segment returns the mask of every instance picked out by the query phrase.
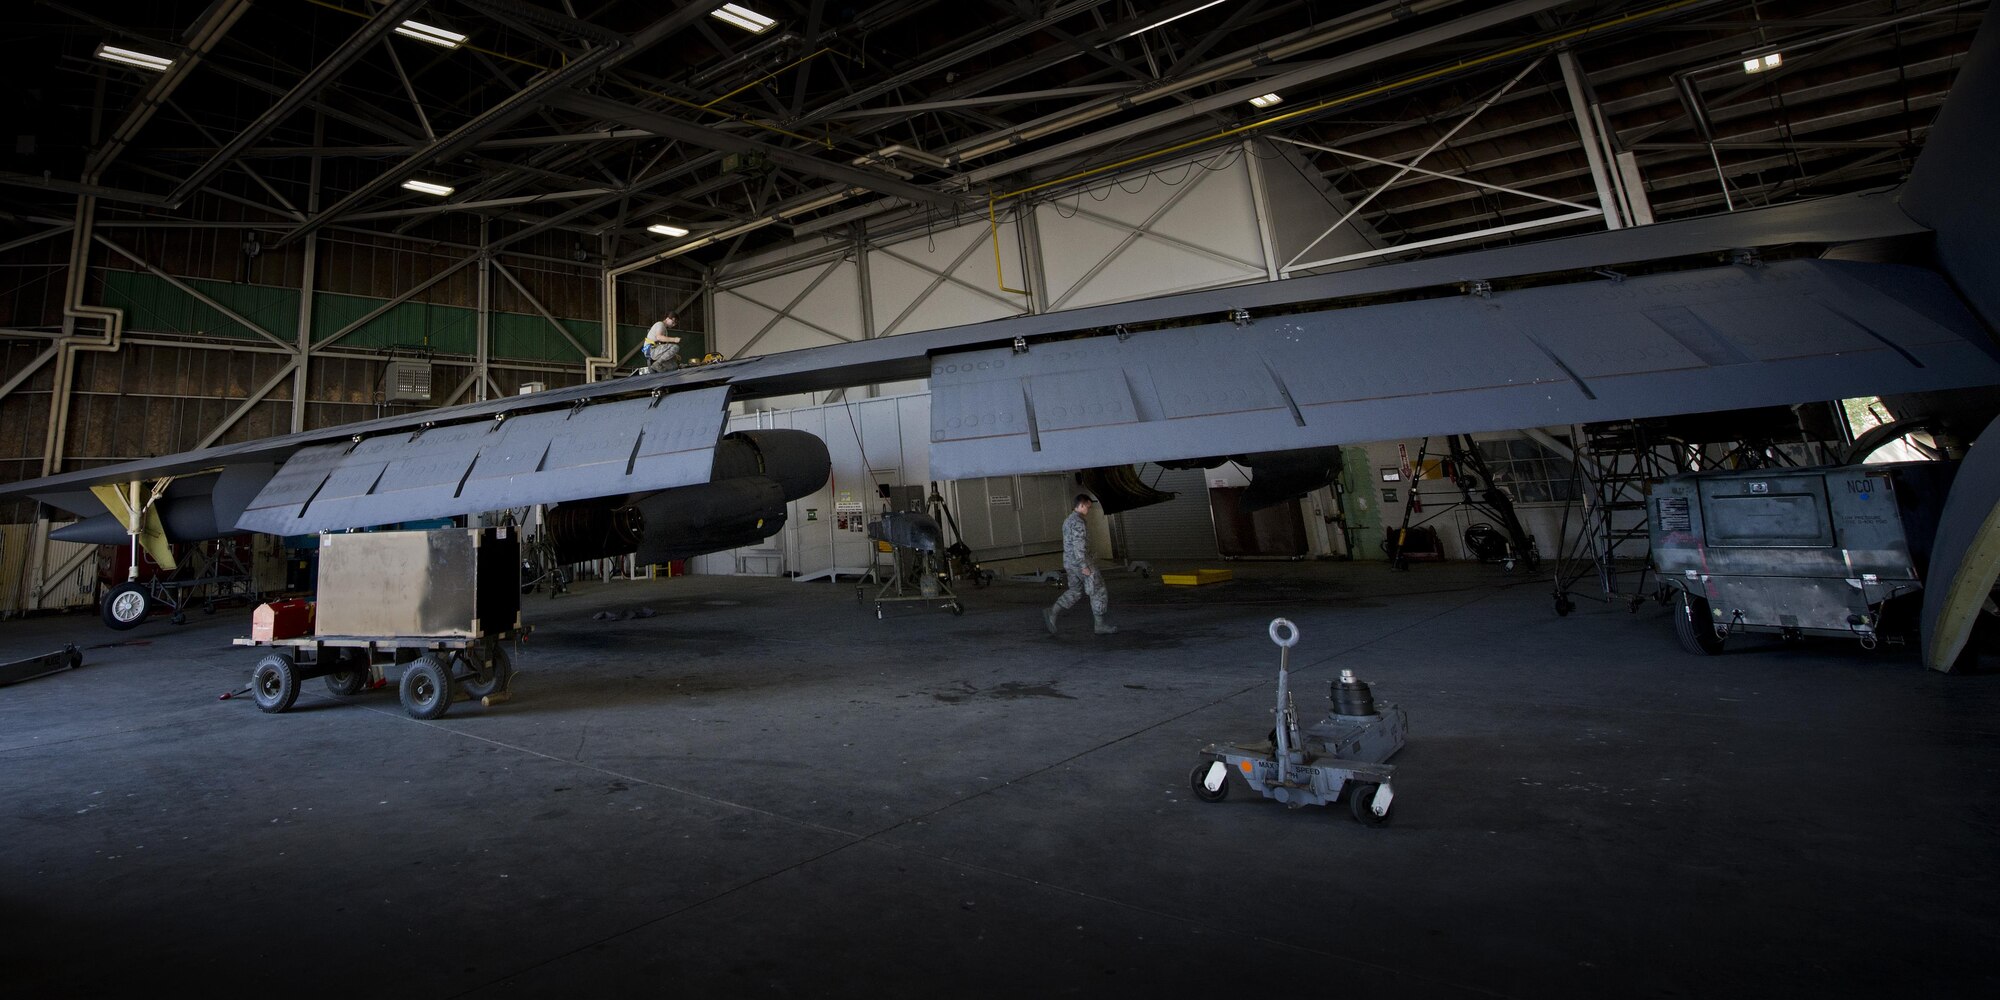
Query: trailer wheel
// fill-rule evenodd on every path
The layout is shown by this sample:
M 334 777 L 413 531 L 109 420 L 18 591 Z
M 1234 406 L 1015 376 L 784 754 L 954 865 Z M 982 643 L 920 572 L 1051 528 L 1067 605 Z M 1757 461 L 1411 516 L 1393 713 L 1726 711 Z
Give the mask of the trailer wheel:
M 399 689 L 400 699 L 407 713 L 413 718 L 421 720 L 433 720 L 444 716 L 451 700 L 451 669 L 448 660 L 436 653 L 427 653 L 410 665 L 403 674 Z
M 1348 796 L 1351 814 L 1355 820 L 1367 826 L 1376 827 L 1386 825 L 1393 814 L 1393 807 L 1378 816 L 1372 808 L 1379 786 L 1373 783 L 1359 783 L 1354 785 Z
M 345 648 L 334 651 L 335 661 L 342 669 L 325 675 L 325 685 L 331 694 L 343 697 L 356 695 L 364 689 L 372 674 L 365 656 L 355 649 Z
M 1713 625 L 1708 602 L 1685 591 L 1681 591 L 1671 611 L 1675 636 L 1680 648 L 1693 655 L 1715 655 L 1723 650 L 1724 640 L 1716 631 Z
M 1211 760 L 1196 765 L 1190 773 L 1189 778 L 1191 789 L 1197 798 L 1205 802 L 1220 802 L 1227 798 L 1229 791 L 1228 766 L 1219 760 Z M 1221 780 L 1216 790 L 1212 792 L 1207 788 L 1207 781 L 1212 772 L 1217 768 L 1221 769 Z
M 107 593 L 101 604 L 101 615 L 105 625 L 114 630 L 128 630 L 142 623 L 151 611 L 151 600 L 145 588 L 136 583 L 129 582 L 120 585 Z
M 251 684 L 253 697 L 261 710 L 268 713 L 280 713 L 289 709 L 294 703 L 299 692 L 299 678 L 294 659 L 291 655 L 273 652 L 262 657 L 254 671 Z
M 468 698 L 478 700 L 508 689 L 511 679 L 511 663 L 505 648 L 496 645 L 491 649 L 487 662 L 483 668 L 475 666 L 473 674 L 464 680 L 463 685 Z

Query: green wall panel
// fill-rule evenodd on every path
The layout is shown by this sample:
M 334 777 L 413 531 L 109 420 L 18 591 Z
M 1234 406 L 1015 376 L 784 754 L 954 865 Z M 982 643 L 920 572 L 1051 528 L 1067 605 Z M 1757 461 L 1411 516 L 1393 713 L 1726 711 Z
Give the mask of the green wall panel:
M 104 304 L 127 310 L 127 327 L 143 331 L 257 340 L 261 337 L 163 279 L 148 273 L 103 269 Z M 335 346 L 359 350 L 394 348 L 428 348 L 439 353 L 471 356 L 476 353 L 477 312 L 473 309 L 405 301 L 338 340 Z M 251 320 L 288 344 L 295 341 L 299 303 L 298 289 L 184 278 L 186 284 Z M 580 364 L 584 357 L 539 314 L 493 313 L 491 319 L 491 358 Z M 315 345 L 381 306 L 387 299 L 321 292 L 314 295 L 313 338 Z M 593 351 L 601 341 L 601 326 L 595 321 L 563 318 L 562 323 L 577 341 Z M 642 342 L 647 326 L 620 324 L 617 338 L 621 356 Z M 706 350 L 705 334 L 682 330 L 684 358 L 699 358 Z
M 163 279 L 147 273 L 108 269 L 98 272 L 104 276 L 104 304 L 126 310 L 126 325 L 133 329 L 190 335 L 261 339 L 259 335 Z M 202 279 L 184 279 L 184 283 L 289 343 L 295 340 L 299 298 L 297 290 L 270 286 L 221 282 Z

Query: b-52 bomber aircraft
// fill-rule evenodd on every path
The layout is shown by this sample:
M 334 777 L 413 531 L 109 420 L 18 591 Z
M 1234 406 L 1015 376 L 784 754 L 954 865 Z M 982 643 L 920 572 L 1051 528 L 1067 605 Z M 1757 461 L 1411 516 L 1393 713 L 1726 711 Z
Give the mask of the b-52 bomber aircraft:
M 752 544 L 783 526 L 787 504 L 822 487 L 830 469 L 825 443 L 801 431 L 723 432 L 731 401 L 926 377 L 931 390 L 931 477 L 941 479 L 1108 468 L 1135 462 L 1243 458 L 1266 485 L 1306 483 L 1329 445 L 1951 390 L 2000 390 L 2000 192 L 1983 160 L 2000 108 L 2000 30 L 1981 32 L 1911 177 L 1899 188 L 1307 277 L 966 325 L 641 375 L 56 475 L 3 488 L 86 517 L 56 535 L 80 541 L 193 540 L 242 531 L 292 535 L 539 504 L 555 505 L 549 526 L 564 562 L 631 552 L 653 562 Z M 1988 429 L 1970 451 L 1947 503 L 1924 597 L 1925 660 L 1936 667 L 1954 659 L 2000 562 L 2000 430 Z

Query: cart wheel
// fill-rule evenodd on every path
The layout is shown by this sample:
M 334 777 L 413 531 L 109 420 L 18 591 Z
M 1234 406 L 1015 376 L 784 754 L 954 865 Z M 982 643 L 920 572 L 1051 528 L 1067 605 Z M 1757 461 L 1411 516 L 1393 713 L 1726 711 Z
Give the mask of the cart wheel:
M 254 671 L 251 683 L 253 697 L 261 710 L 268 713 L 282 713 L 293 705 L 299 692 L 299 679 L 294 658 L 289 654 L 273 652 L 262 657 Z
M 955 602 L 948 606 L 951 612 L 954 616 L 962 616 L 964 612 L 963 606 Z
M 884 616 L 882 607 L 878 604 L 875 608 L 878 620 L 882 620 Z
M 1393 807 L 1380 815 L 1375 814 L 1372 807 L 1379 785 L 1371 783 L 1357 783 L 1352 789 L 1349 795 L 1350 810 L 1355 820 L 1365 825 L 1377 827 L 1388 824 L 1393 813 Z
M 1683 651 L 1696 655 L 1716 655 L 1725 646 L 1723 637 L 1718 635 L 1713 625 L 1708 602 L 1685 591 L 1680 591 L 1671 612 L 1676 640 Z
M 335 652 L 335 661 L 344 669 L 325 675 L 325 685 L 331 694 L 343 697 L 356 695 L 362 691 L 370 678 L 371 672 L 364 656 L 354 649 L 340 649 Z
M 101 605 L 101 615 L 104 622 L 109 628 L 116 630 L 129 630 L 144 621 L 151 609 L 151 601 L 145 589 L 138 584 L 128 582 L 117 587 L 107 593 Z
M 427 653 L 410 665 L 403 674 L 399 689 L 400 699 L 407 713 L 414 719 L 431 720 L 443 717 L 451 701 L 451 669 L 448 661 L 436 653 Z
M 489 659 L 483 669 L 475 668 L 473 674 L 463 681 L 463 686 L 468 697 L 476 701 L 507 689 L 511 680 L 511 663 L 505 648 L 497 645 L 492 648 Z
M 1219 760 L 1210 760 L 1196 765 L 1190 773 L 1189 780 L 1192 791 L 1197 798 L 1206 802 L 1220 802 L 1227 798 L 1229 791 L 1228 766 Z M 1219 771 L 1217 787 L 1213 792 L 1208 789 L 1208 780 Z
M 185 612 L 180 610 L 176 610 L 169 620 L 171 624 L 178 626 L 184 625 L 188 622 Z
M 1558 592 L 1554 599 L 1554 609 L 1559 617 L 1565 617 L 1576 607 L 1565 594 Z

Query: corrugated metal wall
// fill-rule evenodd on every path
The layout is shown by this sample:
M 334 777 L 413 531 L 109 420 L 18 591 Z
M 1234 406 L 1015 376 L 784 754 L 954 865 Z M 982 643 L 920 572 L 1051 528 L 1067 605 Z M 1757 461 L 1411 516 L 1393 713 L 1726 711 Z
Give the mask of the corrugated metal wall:
M 249 407 L 216 443 L 250 440 L 291 431 L 293 380 L 279 377 L 296 342 L 304 255 L 297 246 L 272 251 L 277 233 L 263 233 L 258 254 L 244 252 L 254 230 L 136 228 L 113 221 L 101 225 L 83 300 L 126 310 L 124 341 L 118 352 L 78 352 L 68 406 L 59 472 L 195 448 L 258 390 L 270 386 L 265 399 Z M 478 266 L 470 263 L 328 347 L 327 338 L 395 296 L 465 259 L 471 247 L 449 243 L 453 235 L 477 241 L 477 230 L 445 234 L 431 247 L 344 232 L 321 234 L 313 313 L 314 341 L 323 349 L 309 360 L 303 423 L 308 430 L 422 408 L 380 402 L 381 375 L 390 353 L 426 357 L 435 367 L 433 406 L 468 384 L 477 351 Z M 594 353 L 601 343 L 601 288 L 597 268 L 545 256 L 572 247 L 520 246 L 497 256 L 489 288 L 489 373 L 502 394 L 531 381 L 555 387 L 582 381 L 583 347 Z M 63 326 L 62 301 L 70 235 L 60 234 L 21 245 L 0 256 L 0 328 L 19 332 L 0 342 L 0 380 L 39 364 L 37 370 L 0 400 L 0 482 L 43 475 L 56 364 L 47 357 Z M 707 350 L 696 284 L 632 274 L 619 282 L 620 341 L 626 351 L 637 345 L 652 318 L 679 309 L 687 354 Z M 33 519 L 32 503 L 0 503 L 0 522 Z M 558 316 L 569 337 L 554 329 L 529 297 Z M 133 255 L 198 292 L 141 269 Z M 80 336 L 96 337 L 102 328 L 90 320 L 77 325 Z

